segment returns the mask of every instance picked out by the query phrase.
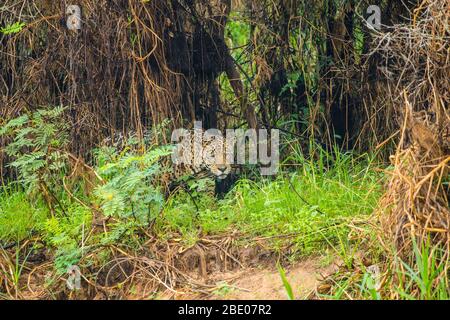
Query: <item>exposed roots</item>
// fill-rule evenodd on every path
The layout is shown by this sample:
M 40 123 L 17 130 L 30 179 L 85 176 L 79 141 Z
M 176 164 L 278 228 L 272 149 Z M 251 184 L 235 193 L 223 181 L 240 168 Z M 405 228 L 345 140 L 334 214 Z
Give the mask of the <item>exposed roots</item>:
M 258 265 L 271 254 L 257 245 L 246 248 L 239 247 L 233 235 L 226 237 L 211 237 L 200 239 L 194 247 L 185 248 L 182 243 L 175 241 L 166 242 L 154 239 L 150 240 L 139 248 L 133 250 L 126 246 L 121 247 L 114 245 L 100 247 L 83 256 L 79 266 L 86 265 L 81 268 L 81 290 L 70 291 L 67 286 L 67 274 L 55 275 L 52 261 L 41 261 L 34 263 L 21 258 L 16 265 L 14 253 L 8 250 L 3 250 L 0 256 L 0 271 L 7 275 L 0 284 L 0 291 L 5 295 L 0 298 L 17 299 L 136 299 L 154 298 L 157 294 L 169 299 L 179 297 L 187 293 L 208 296 L 216 289 L 218 284 L 210 280 L 210 276 L 219 272 L 226 272 Z M 16 268 L 24 266 L 17 283 L 13 281 Z

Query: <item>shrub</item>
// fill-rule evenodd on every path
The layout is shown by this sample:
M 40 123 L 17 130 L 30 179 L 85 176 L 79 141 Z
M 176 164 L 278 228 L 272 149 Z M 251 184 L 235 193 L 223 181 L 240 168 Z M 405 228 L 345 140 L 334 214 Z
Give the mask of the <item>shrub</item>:
M 0 137 L 8 138 L 12 140 L 5 148 L 5 153 L 14 160 L 8 165 L 18 170 L 19 178 L 19 182 L 23 184 L 28 195 L 36 195 L 37 192 L 43 195 L 50 205 L 56 198 L 56 194 L 61 191 L 62 181 L 62 175 L 67 164 L 67 156 L 64 150 L 68 140 L 67 127 L 65 123 L 61 118 L 65 109 L 62 107 L 43 109 L 34 112 L 30 115 L 25 114 L 9 121 L 6 125 L 0 127 Z
M 160 164 L 160 159 L 170 155 L 172 151 L 171 147 L 155 147 L 141 154 L 131 150 L 119 153 L 113 148 L 102 149 L 98 150 L 97 155 L 100 166 L 98 169 L 99 173 L 106 182 L 105 184 L 96 188 L 95 192 L 96 200 L 99 204 L 105 215 L 123 219 L 132 219 L 140 225 L 150 222 L 160 211 L 164 203 L 164 198 L 161 189 L 155 181 L 162 170 Z

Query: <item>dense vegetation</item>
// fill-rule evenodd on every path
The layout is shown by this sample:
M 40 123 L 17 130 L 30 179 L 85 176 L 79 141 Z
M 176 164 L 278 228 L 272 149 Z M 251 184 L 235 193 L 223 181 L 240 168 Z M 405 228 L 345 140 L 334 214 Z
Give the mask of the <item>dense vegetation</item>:
M 84 24 L 82 30 L 68 31 L 59 5 L 49 1 L 12 0 L 0 8 L 0 299 L 179 298 L 181 290 L 201 298 L 224 297 L 233 286 L 214 277 L 224 272 L 255 268 L 275 268 L 289 298 L 350 299 L 449 299 L 449 198 L 450 126 L 448 85 L 450 44 L 445 1 L 374 1 L 381 12 L 383 26 L 376 30 L 366 23 L 368 2 L 362 1 L 223 1 L 185 0 L 128 2 L 82 1 Z M 276 176 L 262 177 L 254 164 L 242 164 L 222 197 L 215 194 L 215 179 L 184 177 L 177 188 L 168 191 L 160 181 L 161 175 L 171 170 L 163 160 L 173 153 L 170 136 L 173 129 L 192 126 L 193 120 L 201 120 L 206 129 L 249 128 L 281 131 L 279 172 Z M 300 261 L 314 261 L 320 267 L 336 266 L 308 295 L 298 296 L 297 284 L 289 280 L 285 272 Z M 76 291 L 68 270 L 80 269 L 82 284 Z

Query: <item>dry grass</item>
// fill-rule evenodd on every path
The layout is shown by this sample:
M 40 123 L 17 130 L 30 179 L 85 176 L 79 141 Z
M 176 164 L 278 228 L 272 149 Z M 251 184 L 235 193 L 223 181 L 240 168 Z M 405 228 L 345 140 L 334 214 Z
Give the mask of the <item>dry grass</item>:
M 449 210 L 448 187 L 443 184 L 444 180 L 448 179 L 450 155 L 450 139 L 449 132 L 450 124 L 448 78 L 450 71 L 450 55 L 448 21 L 448 3 L 444 1 L 435 1 L 425 0 L 412 14 L 411 25 L 396 25 L 388 32 L 377 35 L 375 52 L 383 57 L 380 69 L 387 80 L 384 90 L 395 113 L 399 129 L 400 140 L 395 155 L 391 157 L 393 167 L 392 177 L 382 204 L 382 218 L 383 222 L 400 251 L 411 250 L 410 236 L 426 238 L 430 236 L 436 243 L 447 244 L 450 233 L 449 224 L 450 214 Z
M 210 66 L 192 64 L 194 53 L 192 49 L 194 18 L 180 6 L 176 7 L 165 1 L 127 1 L 85 0 L 77 2 L 82 9 L 83 28 L 78 31 L 68 31 L 65 26 L 65 8 L 63 3 L 44 0 L 33 1 L 19 0 L 2 1 L 0 25 L 6 26 L 22 20 L 27 25 L 18 33 L 7 35 L 0 34 L 0 117 L 6 121 L 26 112 L 30 112 L 44 106 L 64 105 L 70 107 L 66 120 L 73 124 L 72 137 L 74 154 L 86 156 L 99 141 L 118 132 L 126 133 L 132 130 L 141 135 L 144 129 L 170 118 L 173 126 L 180 126 L 183 120 L 192 121 L 198 111 L 198 100 L 209 107 L 202 92 L 213 79 L 206 71 Z

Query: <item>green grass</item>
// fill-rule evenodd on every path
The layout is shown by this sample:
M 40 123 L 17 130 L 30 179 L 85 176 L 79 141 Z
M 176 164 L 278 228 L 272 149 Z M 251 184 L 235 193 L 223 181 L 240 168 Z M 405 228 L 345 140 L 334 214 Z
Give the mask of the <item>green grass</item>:
M 48 209 L 40 202 L 31 203 L 28 198 L 25 192 L 20 190 L 15 190 L 4 187 L 0 192 L 0 240 L 5 243 L 9 242 L 20 241 L 30 236 L 39 229 L 39 227 L 48 216 Z
M 241 179 L 225 199 L 220 201 L 201 190 L 194 191 L 195 203 L 188 194 L 181 192 L 168 200 L 163 211 L 155 223 L 155 230 L 160 239 L 181 238 L 187 246 L 194 245 L 201 235 L 219 235 L 238 231 L 242 236 L 242 241 L 251 241 L 257 237 L 266 239 L 269 246 L 275 250 L 284 248 L 288 245 L 296 257 L 322 253 L 325 248 L 336 247 L 335 251 L 344 251 L 348 249 L 348 223 L 355 218 L 364 217 L 372 213 L 381 194 L 382 176 L 376 171 L 372 158 L 366 155 L 358 157 L 338 152 L 330 154 L 320 150 L 312 160 L 307 160 L 301 153 L 293 151 L 293 156 L 285 162 L 290 166 L 275 178 L 261 178 L 255 182 L 245 178 Z M 15 241 L 27 238 L 34 232 L 39 231 L 43 239 L 57 251 L 59 269 L 81 257 L 80 241 L 89 227 L 92 213 L 76 204 L 72 204 L 63 194 L 60 197 L 66 212 L 50 218 L 48 212 L 43 204 L 32 205 L 26 193 L 19 190 L 14 191 L 4 188 L 0 196 L 0 238 L 4 241 Z M 126 241 L 123 235 L 129 234 L 119 230 L 123 227 L 129 230 L 128 224 L 133 221 L 117 220 L 118 228 L 112 227 L 111 232 L 99 238 L 103 242 L 110 238 L 114 241 Z M 208 184 L 198 183 L 196 185 L 208 188 Z
M 284 236 L 289 235 L 288 241 L 303 255 L 311 254 L 331 244 L 337 244 L 348 233 L 347 222 L 351 219 L 371 214 L 381 194 L 381 175 L 375 171 L 370 157 L 356 159 L 351 154 L 345 155 L 339 154 L 332 165 L 326 166 L 316 161 L 308 161 L 301 157 L 296 158 L 297 170 L 280 176 L 274 180 L 264 179 L 259 181 L 241 180 L 225 200 L 216 202 L 209 197 L 197 196 L 198 214 L 191 199 L 185 194 L 181 194 L 168 204 L 158 225 L 160 234 L 180 233 L 190 243 L 194 242 L 200 230 L 207 234 L 218 234 L 236 230 L 251 237 L 273 238 L 271 242 L 274 248 L 283 246 L 287 240 Z
M 332 291 L 328 294 L 318 296 L 324 299 L 354 299 L 377 300 L 387 299 L 414 300 L 450 300 L 450 287 L 448 277 L 448 254 L 442 245 L 432 245 L 428 242 L 412 239 L 413 255 L 405 259 L 399 257 L 396 250 L 391 252 L 388 250 L 382 258 L 371 261 L 378 269 L 377 274 L 369 271 L 366 266 L 359 264 L 350 267 L 333 275 Z M 373 243 L 366 253 L 368 255 L 373 251 L 378 250 L 377 243 Z
M 67 267 L 76 263 L 81 257 L 83 248 L 80 248 L 80 244 L 90 229 L 92 214 L 89 210 L 77 204 L 69 203 L 67 199 L 62 195 L 59 196 L 64 204 L 67 216 L 58 211 L 55 216 L 51 216 L 47 207 L 42 201 L 36 200 L 30 200 L 29 196 L 26 192 L 15 187 L 2 187 L 0 194 L 0 243 L 7 244 L 17 242 L 28 239 L 34 236 L 43 240 L 50 247 L 55 249 L 55 267 L 60 273 L 66 271 Z
M 443 248 L 438 246 L 431 246 L 429 242 L 418 244 L 414 238 L 413 243 L 414 258 L 412 263 L 407 263 L 400 260 L 400 264 L 396 271 L 398 280 L 394 290 L 399 293 L 400 298 L 410 300 L 418 299 L 423 300 L 450 300 L 450 287 L 448 277 L 448 259 Z

